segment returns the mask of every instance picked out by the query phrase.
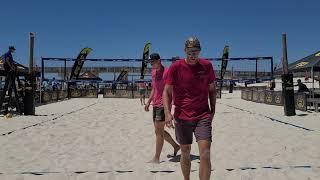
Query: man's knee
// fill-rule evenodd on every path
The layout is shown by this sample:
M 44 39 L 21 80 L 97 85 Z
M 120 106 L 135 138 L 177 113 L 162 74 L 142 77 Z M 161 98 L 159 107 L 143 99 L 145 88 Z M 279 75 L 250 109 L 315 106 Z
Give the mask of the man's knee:
M 207 149 L 203 149 L 200 153 L 200 159 L 203 160 L 210 160 L 210 149 L 209 148 Z
M 191 151 L 191 145 L 181 145 L 181 149 L 179 150 L 181 150 L 181 154 L 184 155 L 189 155 Z
M 155 132 L 156 136 L 159 136 L 164 137 L 164 128 L 157 126 L 155 128 Z

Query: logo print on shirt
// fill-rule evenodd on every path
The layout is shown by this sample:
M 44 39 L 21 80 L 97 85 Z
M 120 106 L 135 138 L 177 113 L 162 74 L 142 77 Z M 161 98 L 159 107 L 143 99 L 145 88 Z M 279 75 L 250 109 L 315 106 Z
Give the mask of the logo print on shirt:
M 195 78 L 200 79 L 205 77 L 206 72 L 204 71 L 199 71 L 195 74 Z

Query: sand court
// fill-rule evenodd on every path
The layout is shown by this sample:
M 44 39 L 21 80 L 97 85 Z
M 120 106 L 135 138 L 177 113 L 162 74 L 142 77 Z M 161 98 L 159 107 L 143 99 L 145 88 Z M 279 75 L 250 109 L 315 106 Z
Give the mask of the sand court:
M 104 99 L 100 97 L 96 99 L 74 99 L 41 106 L 36 109 L 37 116 L 18 116 L 8 119 L 1 117 L 0 122 L 0 179 L 115 179 L 164 179 L 168 180 L 182 179 L 179 161 L 179 157 L 166 156 L 174 152 L 170 145 L 165 142 L 161 157 L 160 165 L 145 163 L 152 158 L 155 147 L 155 138 L 152 120 L 152 112 L 145 113 L 138 99 Z M 217 111 L 214 123 L 214 132 L 211 155 L 212 159 L 212 179 L 249 180 L 258 179 L 262 180 L 273 179 L 320 179 L 320 114 L 297 111 L 297 116 L 291 117 L 284 117 L 282 107 L 255 103 L 241 100 L 239 91 L 232 94 L 223 94 L 223 98 L 217 100 Z M 197 145 L 193 143 L 191 152 L 192 164 L 191 178 L 198 178 L 199 157 Z M 168 130 L 174 138 L 174 130 Z

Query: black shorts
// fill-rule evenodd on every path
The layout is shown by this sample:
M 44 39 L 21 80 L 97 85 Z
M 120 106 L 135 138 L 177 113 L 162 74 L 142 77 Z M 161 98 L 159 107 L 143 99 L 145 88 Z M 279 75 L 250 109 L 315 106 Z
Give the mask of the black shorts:
M 153 121 L 163 121 L 165 120 L 165 116 L 164 109 L 163 107 L 153 107 Z
M 140 95 L 145 95 L 146 89 L 140 89 L 139 92 Z

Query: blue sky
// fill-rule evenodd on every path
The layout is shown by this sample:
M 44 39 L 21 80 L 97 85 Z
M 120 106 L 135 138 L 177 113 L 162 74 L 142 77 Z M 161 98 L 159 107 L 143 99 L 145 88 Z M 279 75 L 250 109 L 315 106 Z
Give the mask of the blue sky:
M 4 53 L 10 45 L 15 45 L 17 50 L 14 56 L 18 61 L 26 65 L 28 57 L 28 32 L 36 32 L 36 57 L 38 65 L 40 57 L 76 57 L 81 48 L 88 46 L 94 49 L 89 58 L 141 58 L 143 46 L 147 42 L 152 42 L 152 52 L 159 52 L 163 58 L 169 58 L 173 56 L 184 56 L 183 47 L 185 39 L 190 36 L 198 36 L 203 46 L 202 57 L 221 57 L 222 51 L 225 44 L 230 46 L 230 57 L 265 56 L 274 56 L 276 64 L 281 56 L 281 34 L 286 31 L 287 37 L 289 61 L 293 61 L 320 50 L 320 25 L 319 21 L 320 13 L 319 9 L 320 5 L 320 0 L 257 0 L 253 1 L 239 0 L 225 0 L 221 1 L 211 0 L 181 0 L 177 1 L 171 0 L 119 0 L 115 1 L 91 0 L 60 0 L 50 1 L 30 0 L 26 1 L 18 0 L 14 1 L 1 1 L 0 53 Z

